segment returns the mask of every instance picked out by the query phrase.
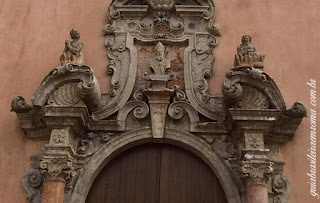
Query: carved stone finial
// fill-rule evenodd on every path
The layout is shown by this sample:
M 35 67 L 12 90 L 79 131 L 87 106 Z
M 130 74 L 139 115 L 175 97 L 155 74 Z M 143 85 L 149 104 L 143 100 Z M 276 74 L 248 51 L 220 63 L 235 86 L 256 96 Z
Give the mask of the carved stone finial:
M 293 118 L 300 118 L 307 117 L 307 110 L 305 106 L 304 107 L 303 103 L 299 102 L 295 102 L 292 107 L 288 109 L 285 113 L 285 115 L 286 115 Z
M 35 169 L 30 169 L 25 175 L 22 180 L 22 183 L 24 188 L 27 192 L 27 199 L 32 203 L 41 203 L 41 193 L 40 188 L 42 187 L 43 183 L 43 178 L 39 170 Z
M 236 53 L 234 65 L 237 66 L 249 66 L 262 69 L 263 67 L 263 63 L 265 56 L 258 53 L 256 47 L 253 45 L 251 43 L 252 38 L 248 35 L 244 35 L 241 40 L 242 44 L 239 45 L 237 49 L 237 55 Z
M 18 96 L 12 100 L 11 105 L 11 111 L 13 111 L 17 113 L 24 113 L 29 112 L 32 108 L 31 106 L 27 104 L 25 99 L 23 97 L 19 96 Z
M 83 63 L 83 55 L 81 52 L 83 45 L 83 43 L 79 40 L 80 38 L 80 33 L 77 29 L 73 29 L 70 31 L 70 35 L 72 40 L 71 41 L 67 40 L 65 42 L 65 48 L 62 55 L 61 54 L 60 59 L 61 65 L 64 65 L 68 63 L 73 63 L 77 65 L 82 65 Z

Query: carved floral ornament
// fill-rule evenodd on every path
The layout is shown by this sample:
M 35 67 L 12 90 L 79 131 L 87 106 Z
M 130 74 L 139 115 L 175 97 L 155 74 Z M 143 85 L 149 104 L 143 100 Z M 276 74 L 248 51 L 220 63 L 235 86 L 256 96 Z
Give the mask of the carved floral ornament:
M 282 174 L 284 163 L 279 160 L 279 149 L 282 144 L 290 140 L 305 114 L 307 109 L 299 102 L 295 103 L 292 108 L 287 110 L 281 94 L 275 83 L 263 69 L 264 55 L 259 54 L 255 46 L 251 44 L 252 39 L 247 34 L 243 36 L 235 57 L 235 66 L 228 71 L 222 86 L 223 95 L 210 95 L 207 79 L 213 75 L 214 49 L 218 43 L 217 38 L 221 35 L 219 26 L 214 23 L 215 7 L 211 0 L 164 1 L 154 0 L 114 0 L 109 8 L 109 23 L 104 27 L 105 43 L 110 61 L 106 71 L 111 77 L 111 92 L 101 93 L 92 68 L 83 64 L 82 44 L 79 31 L 73 29 L 70 33 L 72 41 L 65 41 L 65 50 L 60 58 L 62 65 L 53 69 L 44 79 L 32 99 L 32 105 L 27 104 L 23 97 L 19 96 L 12 101 L 12 111 L 16 112 L 27 138 L 34 140 L 41 146 L 31 158 L 33 167 L 41 172 L 45 179 L 57 179 L 66 181 L 65 199 L 70 200 L 77 195 L 74 189 L 81 180 L 89 162 L 95 159 L 95 155 L 99 149 L 115 143 L 125 134 L 127 135 L 140 129 L 151 129 L 150 141 L 159 142 L 166 142 L 169 138 L 168 132 L 173 129 L 180 133 L 189 133 L 193 140 L 206 141 L 206 146 L 230 169 L 228 173 L 235 183 L 236 190 L 241 191 L 246 190 L 246 184 L 258 183 L 270 186 L 269 198 L 270 202 L 284 202 L 289 194 L 290 184 Z M 37 198 L 36 194 L 32 196 L 29 191 L 42 189 L 37 185 L 28 184 L 28 199 Z M 183 60 L 174 63 L 170 53 L 176 52 Z M 225 190 L 227 198 L 233 203 L 231 192 Z M 184 141 L 191 146 L 195 142 Z M 239 198 L 245 200 L 238 191 Z

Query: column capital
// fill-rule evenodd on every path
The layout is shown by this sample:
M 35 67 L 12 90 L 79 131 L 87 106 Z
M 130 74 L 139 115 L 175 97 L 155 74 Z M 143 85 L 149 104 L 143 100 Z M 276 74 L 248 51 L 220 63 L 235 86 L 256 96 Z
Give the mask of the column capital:
M 242 174 L 245 178 L 247 186 L 249 186 L 253 184 L 263 185 L 266 186 L 271 174 L 273 171 L 273 166 L 272 168 L 273 163 L 272 162 L 268 162 L 256 160 L 251 160 L 249 161 L 242 161 L 241 164 L 241 170 Z
M 73 175 L 75 170 L 73 166 L 73 162 L 71 158 L 67 156 L 63 155 L 61 156 L 42 156 L 40 159 L 40 165 L 39 163 L 41 173 L 42 173 L 46 180 L 61 180 L 66 182 L 70 180 L 71 179 Z

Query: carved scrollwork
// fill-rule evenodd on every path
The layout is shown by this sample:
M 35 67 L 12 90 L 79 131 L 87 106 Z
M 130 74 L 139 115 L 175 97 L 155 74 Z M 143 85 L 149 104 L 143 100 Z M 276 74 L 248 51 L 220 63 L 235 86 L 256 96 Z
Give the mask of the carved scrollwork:
M 138 119 L 142 119 L 146 117 L 149 113 L 149 107 L 145 102 L 141 101 L 130 101 L 132 102 L 127 102 L 127 104 L 121 109 L 120 110 L 118 114 L 117 120 L 120 122 L 125 122 L 126 119 L 129 113 L 133 110 L 133 115 Z
M 27 104 L 26 100 L 22 97 L 20 96 L 18 96 L 12 100 L 11 105 L 11 111 L 13 111 L 17 113 L 25 113 L 29 112 L 32 108 L 31 106 Z
M 176 85 L 172 88 L 175 90 L 175 97 L 174 95 L 173 100 L 174 102 L 179 101 L 187 101 L 187 97 L 184 91 L 182 91 L 178 85 Z
M 288 202 L 288 198 L 291 190 L 291 186 L 289 181 L 286 177 L 281 174 L 277 174 L 272 177 L 272 190 L 275 194 L 273 201 L 275 203 L 284 203 Z
M 226 73 L 226 77 L 223 83 L 222 90 L 224 97 L 228 107 L 246 109 L 274 109 L 285 110 L 285 105 L 283 99 L 280 92 L 274 82 L 270 79 L 268 75 L 262 71 L 251 67 L 235 67 L 230 70 Z
M 109 8 L 109 14 L 110 18 L 115 19 L 117 19 L 121 17 L 121 13 L 113 6 L 111 5 Z
M 109 141 L 114 134 L 115 133 L 107 132 L 100 132 L 96 133 L 90 132 L 87 136 L 79 141 L 78 152 L 81 155 L 86 157 L 90 156 L 96 152 L 101 146 Z
M 146 85 L 141 85 L 143 86 L 140 86 L 138 90 L 136 90 L 133 96 L 135 100 L 142 101 L 144 97 L 143 91 L 147 88 Z
M 28 170 L 22 180 L 22 183 L 24 188 L 27 192 L 27 199 L 32 203 L 41 203 L 41 188 L 43 184 L 43 178 L 39 170 L 35 169 L 32 169 Z
M 190 119 L 190 123 L 195 123 L 199 122 L 199 117 L 197 111 L 188 103 L 184 101 L 176 101 L 170 105 L 168 109 L 168 113 L 171 118 L 176 119 L 176 120 L 181 119 L 185 112 L 187 113 Z

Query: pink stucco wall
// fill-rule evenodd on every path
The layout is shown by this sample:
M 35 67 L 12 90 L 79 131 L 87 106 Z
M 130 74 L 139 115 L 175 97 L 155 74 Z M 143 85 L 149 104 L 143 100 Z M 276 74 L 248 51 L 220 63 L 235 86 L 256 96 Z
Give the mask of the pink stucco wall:
M 25 192 L 22 187 L 21 181 L 24 174 L 30 166 L 29 156 L 34 152 L 34 144 L 24 138 L 16 115 L 9 112 L 12 98 L 18 95 L 24 96 L 29 102 L 41 81 L 53 68 L 59 65 L 59 57 L 64 47 L 64 41 L 69 38 L 69 30 L 76 27 L 81 33 L 81 39 L 85 44 L 83 51 L 85 58 L 85 63 L 94 69 L 103 92 L 108 91 L 110 78 L 106 75 L 107 58 L 102 31 L 107 21 L 106 16 L 107 10 L 110 0 L 97 0 L 93 1 L 81 0 L 73 1 L 67 0 L 0 0 L 0 68 L 1 74 L 0 101 L 0 199 L 4 202 L 25 202 Z M 320 69 L 318 65 L 320 42 L 320 0 L 215 0 L 216 8 L 216 22 L 221 28 L 222 36 L 219 40 L 219 46 L 215 51 L 216 61 L 214 65 L 215 74 L 210 80 L 211 94 L 221 94 L 221 85 L 225 72 L 233 65 L 234 55 L 242 34 L 250 34 L 260 53 L 267 55 L 265 62 L 265 70 L 276 82 L 288 107 L 298 100 L 303 102 L 309 108 L 309 89 L 306 84 L 311 78 L 317 79 L 320 86 Z M 282 157 L 286 163 L 285 173 L 291 181 L 292 189 L 290 200 L 295 203 L 316 201 L 309 193 L 306 173 L 309 169 L 309 163 L 306 156 L 310 140 L 309 117 L 301 123 L 294 139 L 282 147 Z

